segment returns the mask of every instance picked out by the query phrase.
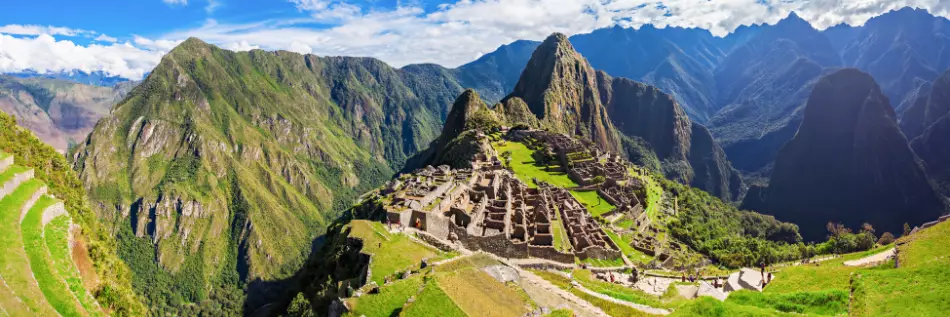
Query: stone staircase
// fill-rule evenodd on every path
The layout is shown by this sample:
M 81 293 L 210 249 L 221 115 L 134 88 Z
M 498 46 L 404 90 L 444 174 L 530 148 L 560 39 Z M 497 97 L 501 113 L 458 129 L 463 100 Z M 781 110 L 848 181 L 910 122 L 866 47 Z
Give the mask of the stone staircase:
M 16 165 L 13 156 L 0 151 L 0 316 L 101 316 L 105 315 L 90 292 L 86 290 L 78 270 L 72 261 L 70 245 L 72 224 L 63 202 L 49 195 L 47 185 L 42 181 L 34 178 L 34 170 Z

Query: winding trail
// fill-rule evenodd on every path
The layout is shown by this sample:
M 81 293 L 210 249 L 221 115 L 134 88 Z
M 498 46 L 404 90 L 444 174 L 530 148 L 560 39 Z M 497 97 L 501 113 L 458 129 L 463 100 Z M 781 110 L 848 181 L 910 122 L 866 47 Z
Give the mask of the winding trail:
M 896 254 L 896 248 L 891 248 L 882 252 L 865 257 L 857 260 L 845 261 L 843 265 L 852 267 L 859 266 L 866 266 L 879 264 L 888 260 Z

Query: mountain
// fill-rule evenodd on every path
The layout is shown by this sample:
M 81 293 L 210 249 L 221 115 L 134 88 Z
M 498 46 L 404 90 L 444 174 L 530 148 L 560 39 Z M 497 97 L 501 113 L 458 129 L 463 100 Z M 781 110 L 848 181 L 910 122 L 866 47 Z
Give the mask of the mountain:
M 18 124 L 32 131 L 45 142 L 61 152 L 65 152 L 70 144 L 81 142 L 88 134 L 99 119 L 107 114 L 113 105 L 124 97 L 134 85 L 134 82 L 124 82 L 111 88 L 81 84 L 69 80 L 51 79 L 41 77 L 21 78 L 0 75 L 0 110 L 15 116 Z
M 491 104 L 499 101 L 513 89 L 533 52 L 540 43 L 535 41 L 520 40 L 504 45 L 494 51 L 484 55 L 474 61 L 461 66 L 454 70 L 459 82 L 465 87 L 474 89 L 479 92 L 482 98 Z
M 723 151 L 707 129 L 698 123 L 691 122 L 683 109 L 673 97 L 664 93 L 658 88 L 624 78 L 613 78 L 603 72 L 599 72 L 600 90 L 601 101 L 606 105 L 611 120 L 623 136 L 625 151 L 639 165 L 650 166 L 662 165 L 663 172 L 668 178 L 700 188 L 726 201 L 734 201 L 738 199 L 743 189 L 743 183 L 737 171 L 730 165 Z
M 119 250 L 137 278 L 170 282 L 139 285 L 137 289 L 149 298 L 154 312 L 178 314 L 215 294 L 234 294 L 238 301 L 245 285 L 251 293 L 257 282 L 286 278 L 298 268 L 311 250 L 311 241 L 325 230 L 327 223 L 362 193 L 383 183 L 412 156 L 435 139 L 455 97 L 462 91 L 451 71 L 434 65 L 415 65 L 397 70 L 373 58 L 323 57 L 280 51 L 231 52 L 191 38 L 172 50 L 139 86 L 98 123 L 86 141 L 76 147 L 73 163 L 97 208 L 97 212 L 119 238 Z
M 735 48 L 715 70 L 715 83 L 719 92 L 719 103 L 723 106 L 708 122 L 712 132 L 736 167 L 744 172 L 753 173 L 766 168 L 773 161 L 778 150 L 793 136 L 801 119 L 801 109 L 813 85 L 825 72 L 826 68 L 840 65 L 841 61 L 827 37 L 815 29 L 806 21 L 792 13 L 788 17 L 771 26 L 765 27 L 746 43 Z
M 583 56 L 576 52 L 566 36 L 556 33 L 545 40 L 533 53 L 512 93 L 501 101 L 506 104 L 517 98 L 523 101 L 539 120 L 542 127 L 554 131 L 583 137 L 591 141 L 603 151 L 619 152 L 620 142 L 600 100 L 596 73 Z
M 546 39 L 533 54 L 513 92 L 494 108 L 495 118 L 510 126 L 519 125 L 543 128 L 588 139 L 602 150 L 626 154 L 639 163 L 664 172 L 669 178 L 698 187 L 726 200 L 737 200 L 743 187 L 740 177 L 727 161 L 724 153 L 706 128 L 691 121 L 683 109 L 674 98 L 655 87 L 620 77 L 613 77 L 602 71 L 595 71 L 581 54 L 576 51 L 566 37 L 560 34 L 554 34 Z
M 865 221 L 881 232 L 902 232 L 903 223 L 916 225 L 935 219 L 946 211 L 945 198 L 936 192 L 919 161 L 896 124 L 896 115 L 887 98 L 871 76 L 854 69 L 843 69 L 822 78 L 816 85 L 808 100 L 801 125 L 795 137 L 784 146 L 778 154 L 768 187 L 759 191 L 751 191 L 742 205 L 799 225 L 804 239 L 814 241 L 824 238 L 826 223 L 830 221 L 840 222 L 851 228 L 858 227 Z
M 701 29 L 670 27 L 660 28 L 648 24 L 637 29 L 623 28 L 618 26 L 596 30 L 590 33 L 572 36 L 570 40 L 578 52 L 585 56 L 594 68 L 602 70 L 613 76 L 635 79 L 658 87 L 678 100 L 691 119 L 704 123 L 716 110 L 716 91 L 713 82 L 713 69 L 726 56 L 717 43 L 722 40 L 715 37 L 708 31 Z
M 941 190 L 945 193 L 950 189 L 950 153 L 946 144 L 946 140 L 950 139 L 950 70 L 948 70 L 931 85 L 925 85 L 921 90 L 930 86 L 929 91 L 920 93 L 913 104 L 906 112 L 901 122 L 902 127 L 907 134 L 908 138 L 912 138 L 911 145 L 915 152 L 926 164 L 931 177 L 940 185 Z
M 59 72 L 40 73 L 30 70 L 14 73 L 8 73 L 9 76 L 20 78 L 32 78 L 55 79 L 65 80 L 87 85 L 96 86 L 113 87 L 122 83 L 129 82 L 130 80 L 122 77 L 109 75 L 101 71 L 85 72 L 79 70 Z
M 861 28 L 861 32 L 852 39 L 842 52 L 843 60 L 846 66 L 858 68 L 871 74 L 880 85 L 895 107 L 903 110 L 908 106 L 899 104 L 907 99 L 907 95 L 926 82 L 938 77 L 941 71 L 950 68 L 950 20 L 932 15 L 925 10 L 907 7 L 872 18 Z M 904 115 L 898 111 L 899 116 Z

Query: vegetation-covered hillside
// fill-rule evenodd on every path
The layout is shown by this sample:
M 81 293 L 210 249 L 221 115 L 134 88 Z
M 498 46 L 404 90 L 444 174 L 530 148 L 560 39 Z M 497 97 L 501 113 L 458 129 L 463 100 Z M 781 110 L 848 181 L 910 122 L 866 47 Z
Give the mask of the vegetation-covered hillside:
M 2 199 L 4 216 L 3 227 L 3 247 L 5 251 L 3 271 L 4 276 L 12 285 L 15 278 L 10 273 L 31 274 L 38 280 L 43 296 L 30 296 L 25 292 L 19 292 L 19 303 L 34 303 L 30 311 L 35 314 L 43 312 L 42 308 L 47 300 L 60 314 L 68 315 L 70 297 L 66 295 L 65 302 L 56 301 L 69 292 L 61 287 L 74 291 L 82 306 L 71 306 L 92 315 L 101 315 L 105 312 L 120 316 L 139 316 L 146 313 L 146 308 L 132 288 L 130 270 L 116 255 L 116 240 L 90 207 L 82 184 L 64 157 L 24 128 L 17 126 L 14 118 L 0 112 L 0 153 L 0 160 L 12 156 L 14 165 L 6 168 L 0 177 L 5 185 L 21 173 L 32 169 L 34 179 L 23 182 Z M 22 205 L 44 185 L 47 189 L 48 197 L 37 201 L 36 213 L 31 210 L 23 220 L 23 227 L 19 223 Z M 47 223 L 41 222 L 42 206 L 55 205 L 57 200 L 62 202 L 68 217 L 56 218 Z M 95 298 L 93 302 L 83 300 L 86 289 Z M 12 293 L 4 293 L 3 300 L 18 301 Z M 14 307 L 4 304 L 9 314 L 18 314 Z M 69 222 L 78 227 L 77 231 L 69 230 Z

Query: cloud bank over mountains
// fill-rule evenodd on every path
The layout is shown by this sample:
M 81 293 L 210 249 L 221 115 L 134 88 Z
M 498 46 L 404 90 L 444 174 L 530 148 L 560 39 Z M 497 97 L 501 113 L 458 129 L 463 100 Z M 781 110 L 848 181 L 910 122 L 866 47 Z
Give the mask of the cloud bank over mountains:
M 820 30 L 842 23 L 861 25 L 872 17 L 907 6 L 926 9 L 936 16 L 950 17 L 950 0 L 668 0 L 664 1 L 616 0 L 461 0 L 428 9 L 413 5 L 401 5 L 391 8 L 368 7 L 342 0 L 289 0 L 288 4 L 301 13 L 299 18 L 237 23 L 225 23 L 209 18 L 198 27 L 171 31 L 152 37 L 132 35 L 130 40 L 121 41 L 108 35 L 61 26 L 0 25 L 0 72 L 16 72 L 30 69 L 41 73 L 80 70 L 88 72 L 97 71 L 132 79 L 139 79 L 156 65 L 167 51 L 188 37 L 197 37 L 231 50 L 280 49 L 303 53 L 376 57 L 395 66 L 417 63 L 435 63 L 452 67 L 468 62 L 504 44 L 520 39 L 541 40 L 554 31 L 572 35 L 615 25 L 635 28 L 645 24 L 702 28 L 722 37 L 741 25 L 773 24 L 793 11 Z M 67 37 L 95 38 L 90 44 L 78 44 Z M 176 6 L 190 5 L 187 1 L 163 0 Z M 211 1 L 216 7 L 222 2 Z

